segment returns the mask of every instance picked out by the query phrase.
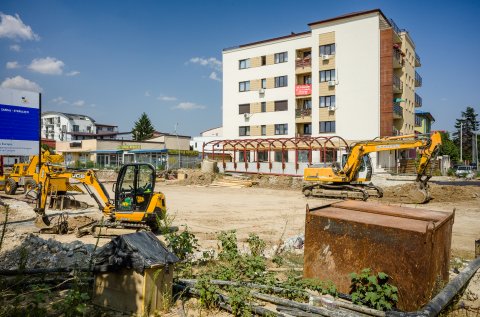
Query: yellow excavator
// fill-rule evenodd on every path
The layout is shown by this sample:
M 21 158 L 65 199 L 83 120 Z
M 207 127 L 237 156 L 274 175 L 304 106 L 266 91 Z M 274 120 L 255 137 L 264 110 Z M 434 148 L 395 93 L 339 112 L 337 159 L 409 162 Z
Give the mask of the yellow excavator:
M 383 193 L 381 188 L 374 185 L 370 182 L 372 174 L 372 166 L 369 153 L 376 152 L 417 148 L 421 149 L 421 155 L 417 166 L 416 189 L 407 194 L 412 203 L 425 203 L 430 199 L 430 195 L 427 183 L 432 176 L 427 174 L 427 165 L 437 154 L 442 142 L 440 132 L 433 132 L 429 138 L 423 138 L 414 134 L 410 135 L 397 136 L 359 142 L 352 145 L 342 167 L 338 162 L 334 162 L 331 166 L 319 165 L 310 166 L 304 169 L 304 181 L 309 182 L 314 184 L 305 185 L 302 190 L 305 196 L 311 196 L 337 198 L 347 198 L 367 200 L 369 196 L 382 197 Z
M 104 235 L 112 235 L 116 228 L 120 232 L 131 229 L 138 230 L 157 230 L 158 219 L 164 219 L 166 212 L 166 205 L 164 193 L 154 192 L 156 175 L 155 169 L 151 164 L 143 163 L 133 163 L 123 165 L 119 172 L 116 183 L 113 184 L 114 199 L 112 200 L 103 184 L 99 180 L 93 170 L 69 172 L 65 171 L 57 173 L 48 169 L 48 164 L 44 164 L 40 172 L 37 197 L 39 201 L 35 210 L 37 217 L 35 221 L 36 227 L 47 231 L 58 224 L 48 218 L 45 212 L 49 194 L 50 183 L 63 178 L 74 180 L 82 184 L 87 192 L 96 202 L 104 217 L 103 221 L 89 224 L 88 231 L 95 236 Z
M 0 180 L 4 179 L 4 190 L 6 194 L 13 195 L 16 193 L 17 189 L 23 187 L 25 193 L 35 188 L 38 181 L 38 175 L 37 171 L 39 162 L 39 155 L 32 155 L 28 163 L 17 163 L 13 165 L 11 173 L 0 176 Z M 65 167 L 58 165 L 64 162 L 63 156 L 59 154 L 53 154 L 48 151 L 43 151 L 41 164 L 48 163 L 49 165 L 49 169 L 54 170 L 57 172 L 64 171 Z M 67 191 L 78 191 L 78 189 L 69 186 L 67 179 L 57 179 L 54 184 L 59 192 L 65 193 Z

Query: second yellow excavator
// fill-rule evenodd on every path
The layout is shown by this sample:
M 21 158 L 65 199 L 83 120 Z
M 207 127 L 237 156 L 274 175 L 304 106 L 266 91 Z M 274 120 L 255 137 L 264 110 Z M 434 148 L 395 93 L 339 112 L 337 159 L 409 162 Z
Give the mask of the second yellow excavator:
M 34 224 L 41 229 L 49 229 L 56 225 L 45 214 L 47 199 L 50 192 L 50 183 L 58 179 L 68 179 L 75 180 L 84 185 L 85 189 L 96 202 L 104 217 L 103 222 L 90 223 L 89 232 L 95 236 L 106 235 L 108 231 L 113 232 L 117 229 L 149 230 L 156 231 L 159 219 L 164 219 L 166 212 L 166 205 L 164 193 L 154 191 L 156 174 L 155 169 L 151 164 L 143 163 L 133 163 L 123 165 L 118 174 L 117 182 L 113 184 L 114 199 L 111 199 L 105 186 L 98 180 L 94 170 L 80 171 L 63 171 L 58 173 L 48 168 L 48 164 L 43 165 L 39 174 L 39 181 L 37 189 L 39 202 L 35 210 L 37 217 Z
M 311 195 L 320 197 L 343 198 L 349 198 L 367 200 L 369 196 L 383 197 L 383 192 L 381 188 L 371 183 L 372 169 L 369 153 L 376 152 L 417 148 L 421 149 L 421 155 L 417 166 L 416 189 L 407 194 L 411 203 L 426 203 L 430 198 L 427 181 L 431 178 L 431 175 L 427 175 L 427 165 L 437 154 L 442 142 L 440 132 L 433 132 L 429 138 L 422 138 L 416 135 L 408 135 L 389 137 L 368 141 L 364 141 L 358 142 L 352 145 L 342 167 L 337 161 L 330 166 L 311 166 L 304 169 L 304 181 L 314 183 L 303 186 L 303 192 L 306 197 Z

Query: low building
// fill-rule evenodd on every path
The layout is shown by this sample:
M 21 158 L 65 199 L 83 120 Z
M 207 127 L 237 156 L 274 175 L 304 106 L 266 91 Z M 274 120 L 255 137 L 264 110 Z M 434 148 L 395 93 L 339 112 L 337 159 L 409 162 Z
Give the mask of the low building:
M 79 167 L 117 168 L 124 164 L 138 162 L 150 163 L 158 169 L 169 169 L 181 167 L 190 167 L 198 163 L 198 153 L 190 150 L 190 136 L 179 136 L 166 133 L 156 132 L 153 138 L 145 141 L 96 139 L 82 140 L 74 140 L 67 142 L 56 142 L 56 148 L 57 152 L 63 154 L 65 158 L 65 162 L 66 166 Z
M 419 111 L 415 111 L 415 131 L 422 134 L 430 134 L 431 132 L 431 126 L 435 121 L 434 117 L 432 116 L 430 112 Z
M 212 153 L 212 148 L 207 146 L 206 150 L 205 148 L 204 150 L 204 144 L 208 143 L 215 140 L 221 140 L 223 136 L 223 127 L 215 127 L 217 128 L 212 128 L 204 131 L 200 133 L 200 136 L 194 137 L 190 143 L 191 148 L 199 152 L 206 151 L 210 153 L 211 151 Z

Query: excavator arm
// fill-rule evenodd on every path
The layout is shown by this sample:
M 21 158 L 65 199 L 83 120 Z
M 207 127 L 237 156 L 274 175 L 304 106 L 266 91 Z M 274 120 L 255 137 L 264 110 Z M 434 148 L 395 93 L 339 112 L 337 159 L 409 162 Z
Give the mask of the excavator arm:
M 34 209 L 37 215 L 37 218 L 35 222 L 36 226 L 41 228 L 50 226 L 50 222 L 45 212 L 48 195 L 51 181 L 56 178 L 66 178 L 75 180 L 83 184 L 86 190 L 89 194 L 96 202 L 99 208 L 105 215 L 110 216 L 114 208 L 114 207 L 104 186 L 98 180 L 94 171 L 90 170 L 83 172 L 62 172 L 58 173 L 50 169 L 48 164 L 43 164 L 39 174 L 39 180 L 37 188 L 38 192 L 37 196 L 38 200 L 37 207 Z

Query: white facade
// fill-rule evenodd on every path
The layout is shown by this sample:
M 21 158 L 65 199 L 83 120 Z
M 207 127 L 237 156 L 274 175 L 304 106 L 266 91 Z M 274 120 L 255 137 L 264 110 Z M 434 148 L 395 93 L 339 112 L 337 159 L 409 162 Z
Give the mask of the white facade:
M 335 22 L 313 26 L 310 33 L 276 41 L 223 51 L 223 116 L 224 138 L 229 139 L 243 138 L 239 135 L 239 126 L 288 123 L 288 134 L 281 137 L 295 137 L 295 77 L 295 62 L 296 50 L 311 47 L 312 57 L 312 118 L 319 118 L 319 71 L 318 66 L 320 59 L 318 38 L 321 33 L 335 32 L 336 58 L 336 71 L 337 77 L 335 91 L 337 107 L 335 111 L 336 121 L 336 133 L 319 133 L 319 120 L 312 120 L 312 136 L 321 136 L 339 135 L 348 140 L 359 140 L 377 137 L 380 133 L 380 63 L 379 48 L 380 42 L 379 15 L 371 14 L 345 20 L 341 23 Z M 239 92 L 238 86 L 240 82 L 254 79 L 288 75 L 288 87 L 266 89 L 263 97 L 259 98 L 259 91 Z M 250 114 L 247 119 L 238 113 L 239 104 L 258 102 L 265 100 L 288 100 L 288 111 L 269 112 Z M 288 51 L 288 62 L 245 69 L 238 69 L 239 60 L 277 53 Z
M 83 115 L 69 114 L 57 112 L 44 112 L 42 115 L 42 138 L 51 139 L 58 141 L 70 141 L 74 139 L 70 133 L 75 132 L 96 133 L 95 122 L 92 118 Z
M 117 126 L 112 125 L 100 124 L 95 123 L 95 120 L 88 116 L 79 114 L 75 114 L 56 112 L 42 112 L 42 123 L 41 132 L 42 138 L 58 141 L 66 141 L 92 139 L 116 139 L 120 134 L 122 139 L 131 139 L 130 133 L 119 133 Z

